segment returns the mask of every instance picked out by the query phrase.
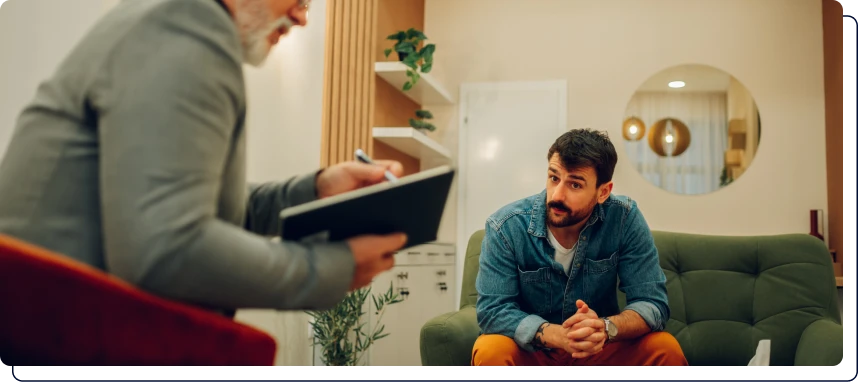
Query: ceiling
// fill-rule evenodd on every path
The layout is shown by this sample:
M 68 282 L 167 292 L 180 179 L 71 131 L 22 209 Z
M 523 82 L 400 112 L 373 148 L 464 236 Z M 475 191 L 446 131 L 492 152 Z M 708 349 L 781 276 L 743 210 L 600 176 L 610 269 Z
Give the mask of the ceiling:
M 683 92 L 726 92 L 729 86 L 732 77 L 727 73 L 707 65 L 694 65 L 683 65 L 666 69 L 656 74 L 651 77 L 639 87 L 637 91 L 660 91 Z M 685 81 L 686 87 L 676 89 L 668 87 L 668 83 L 672 81 Z

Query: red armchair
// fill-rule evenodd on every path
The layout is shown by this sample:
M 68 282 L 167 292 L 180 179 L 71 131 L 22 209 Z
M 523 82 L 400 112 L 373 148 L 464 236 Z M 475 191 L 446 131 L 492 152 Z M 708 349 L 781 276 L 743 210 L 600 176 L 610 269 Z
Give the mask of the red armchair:
M 66 257 L 0 234 L 0 359 L 7 365 L 61 366 L 84 365 L 273 365 L 276 348 L 275 340 L 265 333 L 212 312 L 160 298 L 144 292 L 115 277 Z

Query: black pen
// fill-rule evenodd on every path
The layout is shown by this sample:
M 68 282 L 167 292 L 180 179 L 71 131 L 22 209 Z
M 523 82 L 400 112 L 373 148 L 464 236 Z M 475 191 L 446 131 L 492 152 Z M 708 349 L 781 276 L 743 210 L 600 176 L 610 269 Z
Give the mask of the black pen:
M 368 164 L 373 165 L 375 164 L 364 152 L 362 149 L 357 149 L 355 152 L 355 156 L 358 161 Z M 394 183 L 398 181 L 398 180 L 389 170 L 385 170 L 385 174 L 384 174 L 386 178 L 389 182 Z

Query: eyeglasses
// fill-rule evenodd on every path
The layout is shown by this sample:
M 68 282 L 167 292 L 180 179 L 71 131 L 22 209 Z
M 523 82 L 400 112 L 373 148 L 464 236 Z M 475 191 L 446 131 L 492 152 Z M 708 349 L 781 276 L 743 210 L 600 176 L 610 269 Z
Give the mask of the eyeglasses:
M 298 8 L 299 7 L 306 9 L 310 9 L 309 8 L 311 1 L 312 0 L 299 0 L 298 4 Z

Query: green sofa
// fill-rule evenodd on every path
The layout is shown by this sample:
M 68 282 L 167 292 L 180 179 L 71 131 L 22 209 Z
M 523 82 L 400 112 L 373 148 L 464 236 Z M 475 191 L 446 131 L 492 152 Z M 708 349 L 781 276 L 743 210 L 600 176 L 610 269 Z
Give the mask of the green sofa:
M 799 234 L 739 237 L 698 235 L 654 231 L 653 235 L 660 255 L 660 264 L 666 274 L 671 316 L 665 329 L 676 337 L 691 365 L 746 365 L 754 355 L 759 339 L 771 339 L 771 365 L 835 365 L 841 363 L 843 334 L 840 309 L 829 251 L 821 241 L 811 236 Z M 477 298 L 475 282 L 479 267 L 480 246 L 485 232 L 479 231 L 471 236 L 467 247 L 461 297 L 460 310 L 442 315 L 427 322 L 421 329 L 420 344 L 422 363 L 426 366 L 444 365 L 469 366 L 472 347 L 480 331 L 477 323 L 475 306 Z M 625 304 L 624 295 L 618 291 L 621 307 Z

